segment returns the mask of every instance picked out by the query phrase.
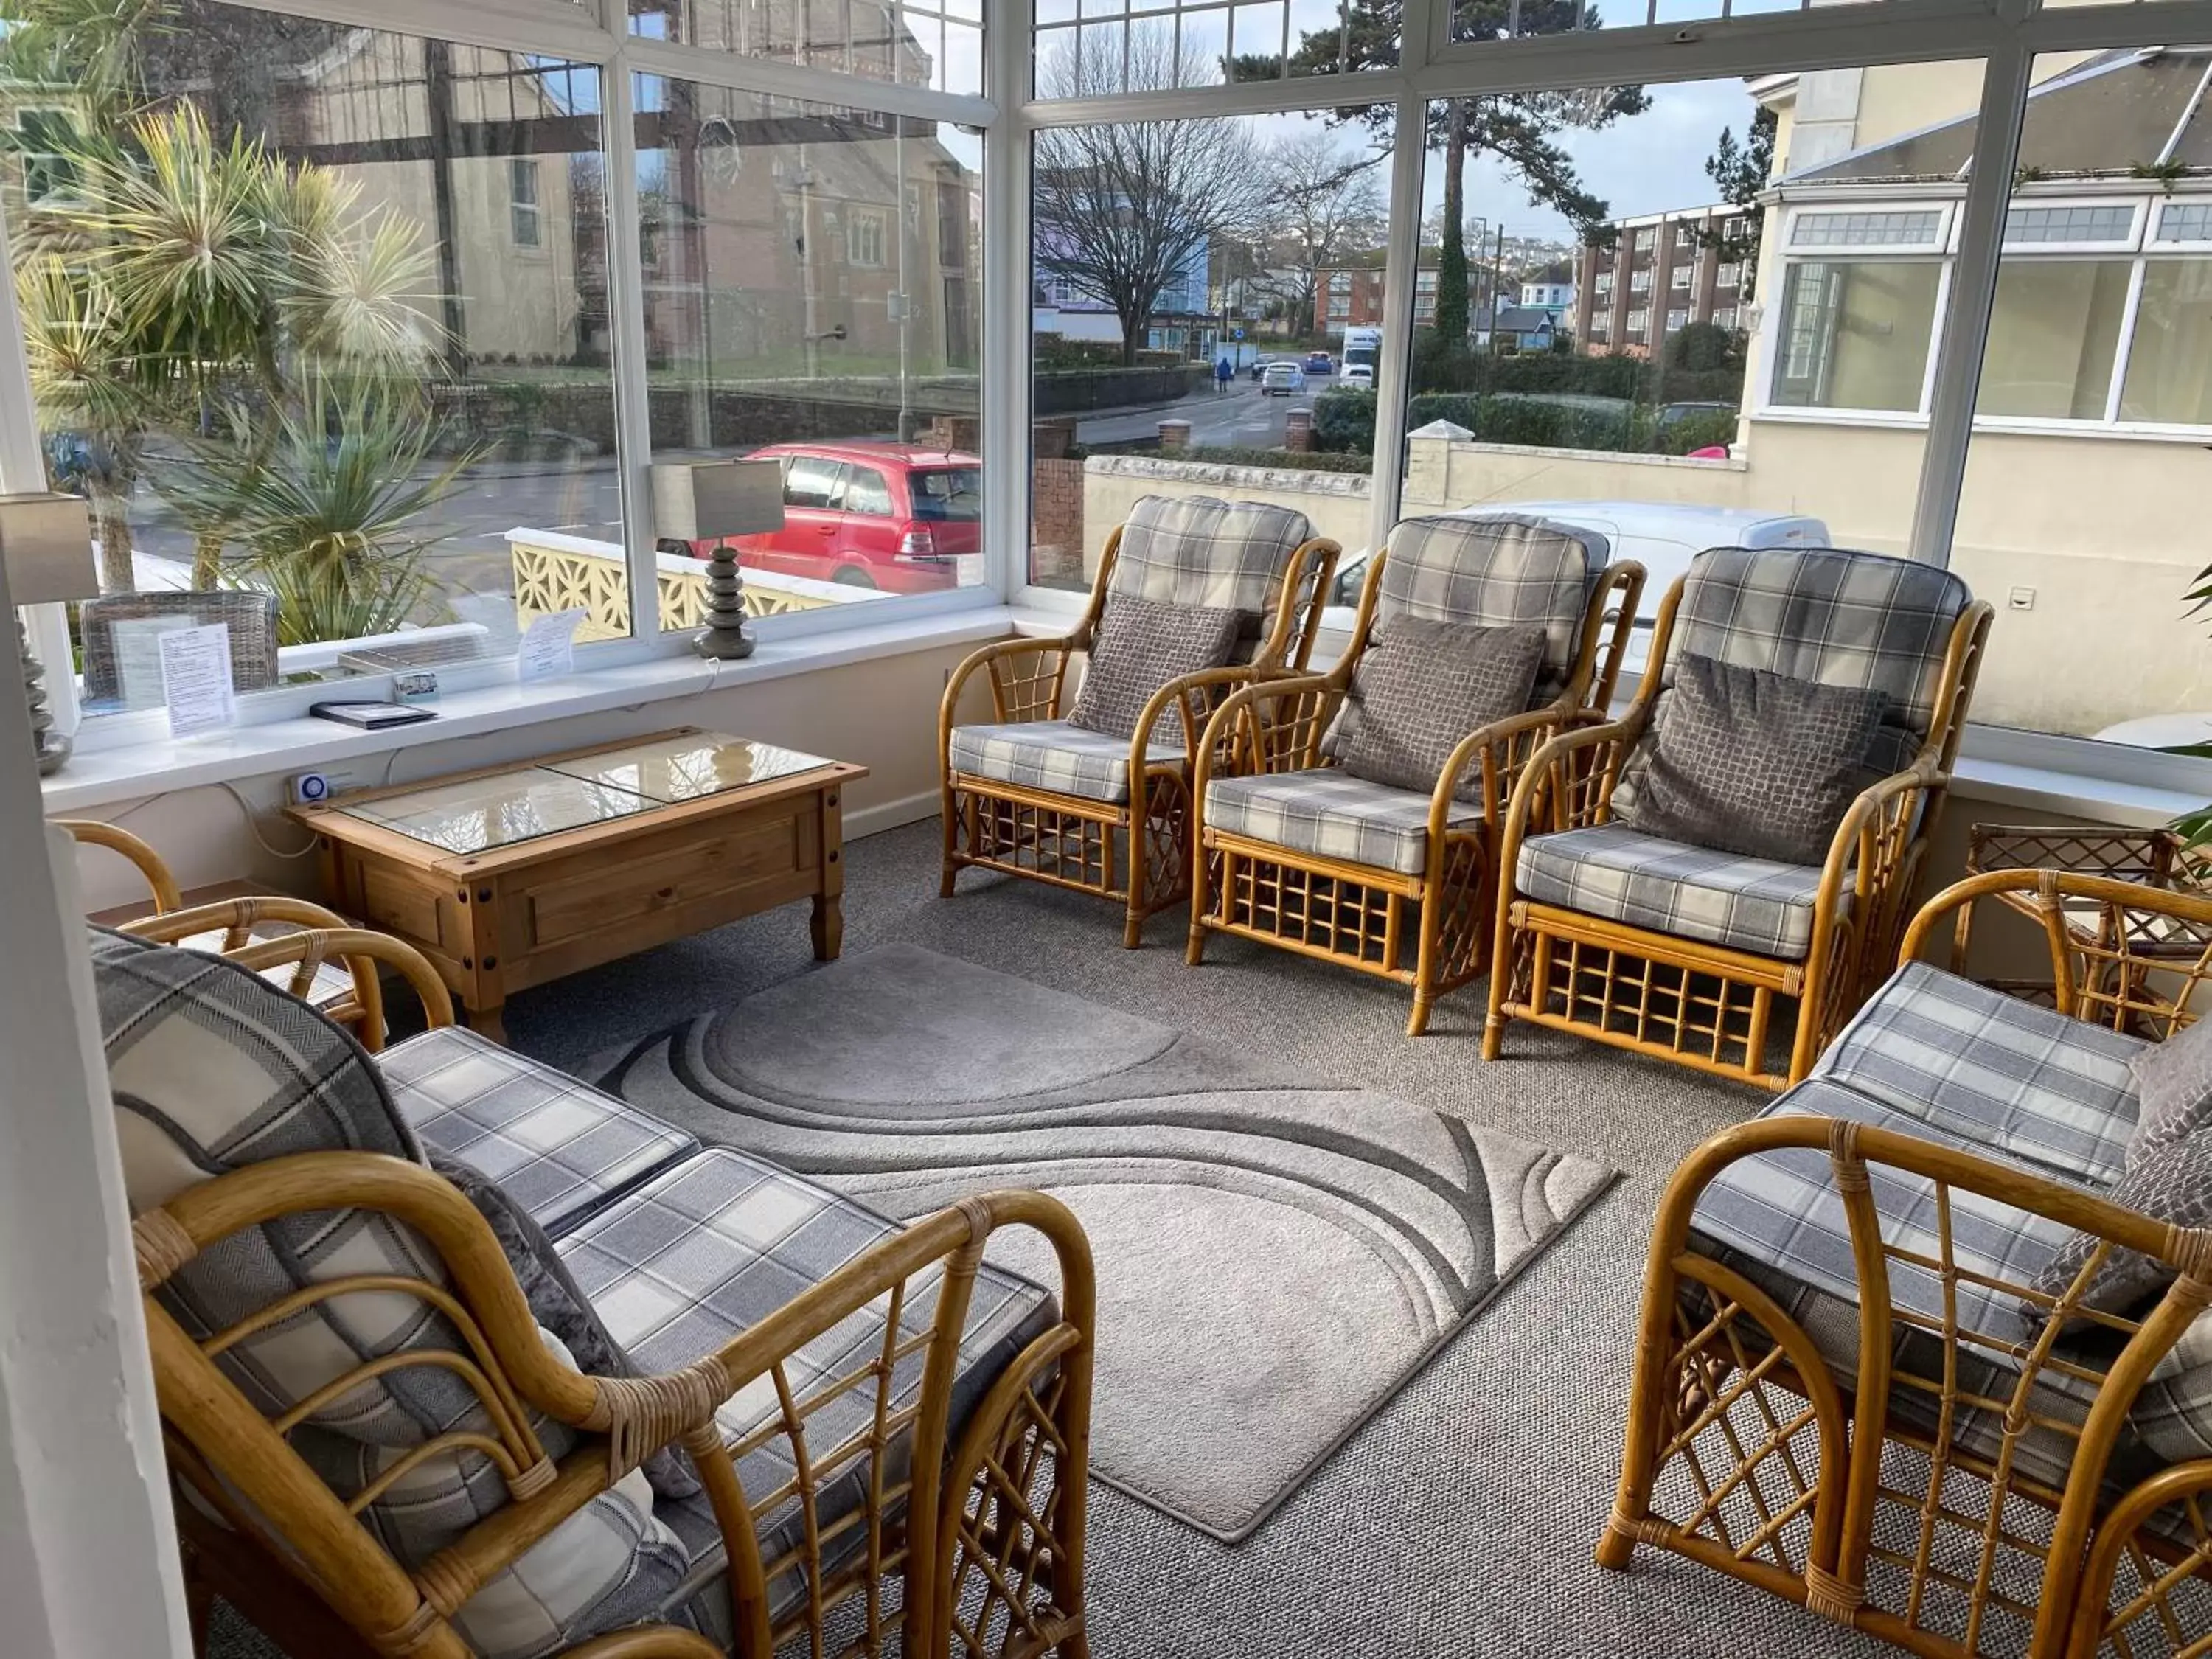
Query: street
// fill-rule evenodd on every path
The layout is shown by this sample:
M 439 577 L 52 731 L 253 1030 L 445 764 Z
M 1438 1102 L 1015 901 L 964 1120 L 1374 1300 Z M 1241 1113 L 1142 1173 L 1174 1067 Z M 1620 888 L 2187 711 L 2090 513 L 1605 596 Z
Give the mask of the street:
M 1175 404 L 1141 410 L 1102 413 L 1079 422 L 1077 441 L 1087 446 L 1156 441 L 1160 421 L 1182 418 L 1191 422 L 1190 444 L 1203 447 L 1279 447 L 1284 441 L 1285 416 L 1291 407 L 1310 407 L 1312 398 L 1331 383 L 1321 376 L 1310 379 L 1304 393 L 1266 396 L 1247 374 L 1232 381 L 1226 393 L 1217 393 L 1212 383 Z

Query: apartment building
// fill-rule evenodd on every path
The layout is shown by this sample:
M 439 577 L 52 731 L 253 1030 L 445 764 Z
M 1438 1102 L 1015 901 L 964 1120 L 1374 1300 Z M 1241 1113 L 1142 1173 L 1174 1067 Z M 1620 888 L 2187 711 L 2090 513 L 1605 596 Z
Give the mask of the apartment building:
M 1672 334 L 1695 322 L 1711 322 L 1732 330 L 1741 325 L 1742 265 L 1727 254 L 1746 234 L 1748 222 L 1742 210 L 1723 204 L 1619 221 L 1607 227 L 1607 234 L 1581 249 L 1572 310 L 1574 337 L 1584 354 L 1650 356 Z

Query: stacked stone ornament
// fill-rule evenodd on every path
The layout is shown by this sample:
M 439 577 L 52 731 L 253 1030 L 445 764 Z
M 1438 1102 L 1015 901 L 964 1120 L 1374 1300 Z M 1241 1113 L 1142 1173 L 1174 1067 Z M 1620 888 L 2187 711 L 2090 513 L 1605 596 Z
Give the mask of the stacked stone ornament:
M 694 649 L 704 658 L 726 660 L 744 659 L 753 653 L 755 641 L 745 634 L 743 587 L 736 550 L 726 541 L 714 548 L 706 577 L 705 627 L 694 639 Z

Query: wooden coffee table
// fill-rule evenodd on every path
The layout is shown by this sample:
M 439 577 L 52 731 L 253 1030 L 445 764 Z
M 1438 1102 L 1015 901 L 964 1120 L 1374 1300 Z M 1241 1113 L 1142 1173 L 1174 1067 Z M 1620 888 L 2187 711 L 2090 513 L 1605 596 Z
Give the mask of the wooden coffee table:
M 354 795 L 291 814 L 318 836 L 331 906 L 413 945 L 433 963 L 477 1030 L 503 1039 L 502 1007 L 511 994 L 805 897 L 812 900 L 811 939 L 817 959 L 834 959 L 842 944 L 842 793 L 866 769 L 744 738 L 687 728 Z

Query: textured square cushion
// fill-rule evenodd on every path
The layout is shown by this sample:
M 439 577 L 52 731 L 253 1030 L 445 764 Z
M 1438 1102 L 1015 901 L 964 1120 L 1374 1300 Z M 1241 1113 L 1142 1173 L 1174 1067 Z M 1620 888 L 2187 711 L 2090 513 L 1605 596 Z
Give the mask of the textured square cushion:
M 1542 626 L 1486 627 L 1407 617 L 1377 628 L 1352 674 L 1340 744 L 1343 769 L 1352 776 L 1410 790 L 1433 792 L 1453 751 L 1471 732 L 1526 711 L 1543 658 L 1546 636 Z M 1455 793 L 1480 798 L 1480 770 L 1471 768 L 1473 780 Z
M 1204 806 L 1205 823 L 1212 829 L 1297 851 L 1419 876 L 1425 871 L 1431 791 L 1401 789 L 1349 775 L 1340 768 L 1320 769 L 1212 780 Z M 1472 807 L 1454 815 L 1450 823 L 1462 828 L 1482 823 L 1481 811 Z
M 1866 755 L 1887 697 L 1881 690 L 1828 686 L 1690 654 L 1679 662 L 1672 695 L 1655 714 L 1648 738 L 1648 769 L 1630 821 L 1645 833 L 1700 847 L 1796 865 L 1822 865 L 1844 813 L 1863 786 Z
M 1901 967 L 1852 1018 L 1814 1067 L 1814 1075 L 1844 1083 L 1929 1127 L 2035 1165 L 2062 1178 L 2102 1186 L 2118 1177 L 2136 1122 L 2130 1066 L 2146 1047 L 2136 1038 L 2065 1016 L 1917 962 Z
M 1610 823 L 1529 838 L 1522 845 L 1516 877 L 1519 892 L 1536 901 L 1668 933 L 1787 960 L 1802 960 L 1809 951 L 1820 871 L 1815 868 L 1709 850 L 1650 836 L 1627 824 Z
M 1315 534 L 1306 516 L 1291 508 L 1257 501 L 1227 502 L 1214 498 L 1145 496 L 1133 504 L 1121 530 L 1116 557 L 1108 579 L 1109 612 L 1115 598 L 1136 597 L 1180 608 L 1223 608 L 1240 613 L 1240 635 L 1249 640 L 1263 633 L 1296 551 Z
M 471 1166 L 498 1184 L 548 1235 L 557 1237 L 611 1198 L 698 1148 L 696 1139 L 592 1087 L 461 1027 L 428 1030 L 390 1047 L 376 1062 L 399 1115 L 428 1148 Z
M 128 1200 L 136 1214 L 209 1177 L 295 1152 L 352 1149 L 422 1162 L 417 1145 L 360 1046 L 318 1012 L 227 960 L 95 930 L 91 950 Z M 583 1637 L 647 1617 L 681 1579 L 689 1562 L 680 1540 L 653 1516 L 651 1488 L 640 1473 L 577 1512 L 463 1605 L 454 1621 L 477 1651 L 497 1659 L 554 1651 Z M 439 1256 L 414 1230 L 376 1212 L 340 1209 L 288 1215 L 210 1244 L 165 1282 L 158 1296 L 189 1335 L 204 1340 L 291 1292 L 335 1278 L 380 1273 L 447 1283 Z M 366 1360 L 405 1351 L 466 1351 L 459 1333 L 426 1302 L 402 1295 L 361 1292 L 329 1297 L 230 1346 L 216 1362 L 251 1402 L 273 1417 Z M 348 1389 L 313 1411 L 289 1437 L 296 1451 L 342 1498 L 355 1494 L 443 1432 L 490 1432 L 490 1419 L 461 1377 L 437 1364 L 400 1367 Z M 363 1510 L 361 1520 L 404 1564 L 418 1565 L 509 1500 L 506 1483 L 489 1458 L 465 1448 L 422 1459 Z M 577 1442 L 562 1425 L 532 1419 L 550 1456 L 562 1458 Z
M 899 1233 L 898 1224 L 837 1194 L 732 1148 L 714 1147 L 698 1153 L 590 1218 L 556 1247 L 601 1318 L 635 1364 L 653 1371 L 673 1369 L 712 1352 L 876 1244 Z M 1005 1364 L 1058 1319 L 1054 1300 L 1041 1287 L 987 1264 L 974 1285 L 957 1370 L 952 1436 Z M 871 1473 L 865 1455 L 837 1460 L 839 1451 L 871 1431 L 876 1403 L 872 1384 L 847 1390 L 806 1418 L 807 1452 L 817 1470 L 836 1462 L 817 1502 L 817 1524 L 825 1531 L 865 1499 Z M 885 1345 L 886 1301 L 881 1297 L 803 1346 L 782 1368 L 794 1397 L 802 1403 L 819 1389 L 881 1358 Z M 764 1374 L 741 1389 L 717 1415 L 726 1443 L 736 1444 L 781 1414 L 774 1378 Z M 757 1500 L 793 1480 L 793 1447 L 779 1432 L 739 1459 L 740 1480 Z M 804 1540 L 805 1518 L 795 1495 L 761 1520 L 762 1558 L 770 1563 Z M 935 1314 L 938 1268 L 911 1280 L 900 1313 L 900 1340 L 926 1333 Z M 724 1565 L 717 1540 L 697 1529 L 695 1565 L 678 1600 L 706 1591 Z M 919 1350 L 897 1361 L 892 1392 L 894 1412 L 918 1398 L 925 1355 Z M 804 1589 L 795 1571 L 784 1572 L 769 1585 L 776 1617 L 795 1606 Z M 905 1475 L 903 1439 L 885 1476 L 894 1482 Z M 692 1523 L 704 1520 L 702 1498 L 693 1501 Z
M 2136 1135 L 2129 1153 L 2130 1164 L 2149 1149 L 2212 1124 L 2212 1020 L 2199 1020 L 2161 1042 L 2145 1045 L 2130 1060 L 2130 1071 L 2139 1108 Z
M 1117 597 L 1108 601 L 1090 648 L 1087 670 L 1068 719 L 1076 728 L 1127 740 L 1133 736 L 1148 702 L 1173 680 L 1225 665 L 1236 648 L 1240 613 L 1225 608 L 1182 607 L 1135 597 Z
M 2201 1228 L 2212 1223 L 2212 1131 L 2201 1130 L 2166 1139 L 2141 1151 L 2105 1195 L 2117 1205 L 2181 1227 Z M 2115 1244 L 2084 1288 L 2081 1301 L 2090 1308 L 2115 1314 L 2131 1314 L 2165 1289 L 2177 1275 L 2172 1267 L 2135 1249 Z M 2104 1241 L 2097 1235 L 2079 1231 L 2070 1233 L 2051 1261 L 2031 1282 L 2031 1288 L 2056 1297 L 2068 1291 Z M 2024 1301 L 2021 1314 L 2038 1330 L 2047 1315 L 2036 1304 Z
M 1085 730 L 1061 720 L 960 726 L 953 731 L 950 750 L 951 769 L 957 773 L 1112 805 L 1126 804 L 1131 799 L 1130 739 Z M 1182 723 L 1179 718 L 1163 721 L 1155 728 L 1146 750 L 1148 765 L 1180 764 L 1184 758 Z

